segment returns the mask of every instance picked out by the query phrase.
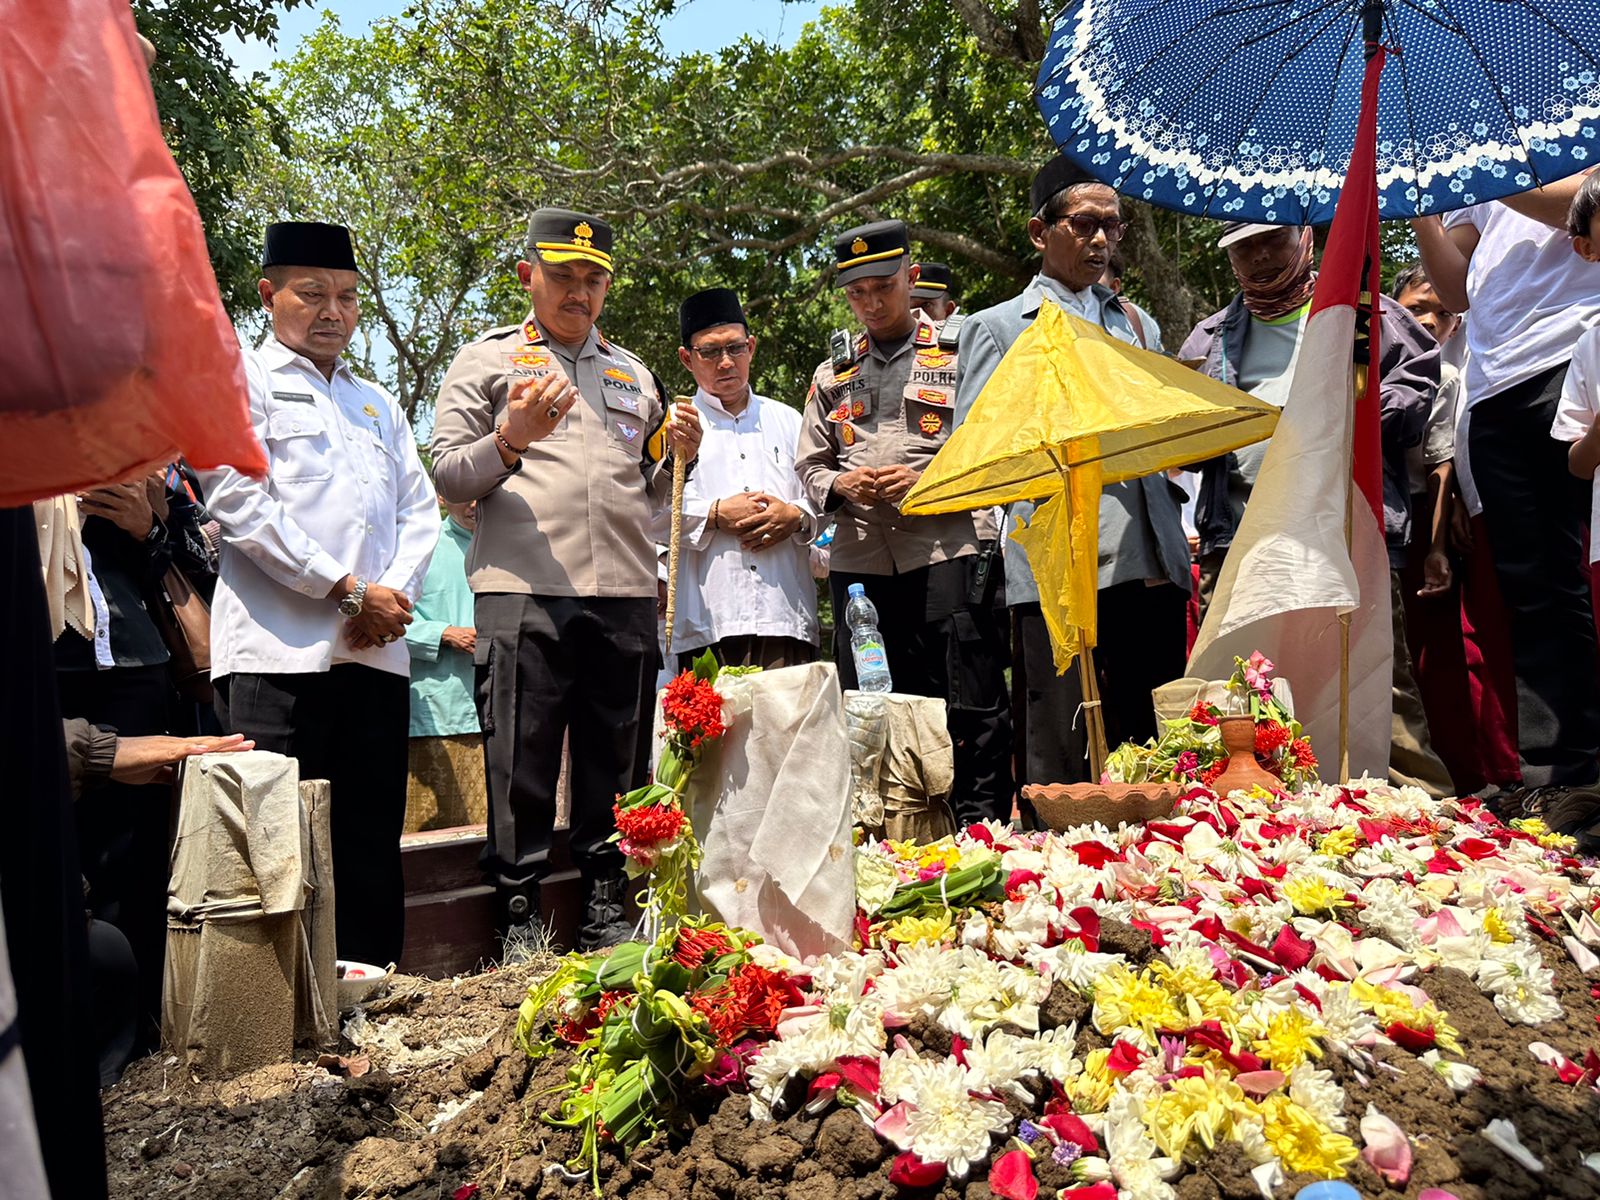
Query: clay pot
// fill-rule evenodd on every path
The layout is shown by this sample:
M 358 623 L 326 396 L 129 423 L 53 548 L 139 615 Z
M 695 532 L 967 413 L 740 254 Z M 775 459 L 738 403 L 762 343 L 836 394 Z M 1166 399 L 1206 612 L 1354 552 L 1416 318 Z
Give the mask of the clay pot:
M 1258 784 L 1268 789 L 1281 788 L 1282 782 L 1260 766 L 1255 757 L 1255 720 L 1249 715 L 1223 716 L 1218 723 L 1224 748 L 1230 753 L 1227 764 L 1212 786 L 1218 796 L 1224 796 L 1236 789 L 1247 790 Z
M 1184 788 L 1175 783 L 1109 784 L 1070 784 L 1025 785 L 1022 790 L 1022 797 L 1031 803 L 1039 817 L 1051 830 L 1060 831 L 1097 822 L 1113 829 L 1120 825 L 1160 819 L 1171 814 Z

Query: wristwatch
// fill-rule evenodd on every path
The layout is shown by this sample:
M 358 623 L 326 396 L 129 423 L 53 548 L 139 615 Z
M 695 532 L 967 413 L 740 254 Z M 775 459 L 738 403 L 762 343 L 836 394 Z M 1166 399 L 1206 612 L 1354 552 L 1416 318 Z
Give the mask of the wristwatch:
M 357 579 L 355 586 L 338 604 L 338 609 L 341 614 L 347 617 L 352 618 L 359 616 L 362 611 L 365 597 L 368 587 L 368 582 L 363 579 Z

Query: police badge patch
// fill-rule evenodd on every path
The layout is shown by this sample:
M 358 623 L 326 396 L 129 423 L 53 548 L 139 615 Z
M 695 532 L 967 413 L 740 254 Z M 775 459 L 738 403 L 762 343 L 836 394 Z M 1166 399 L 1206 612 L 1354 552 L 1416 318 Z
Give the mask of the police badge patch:
M 632 443 L 636 441 L 640 433 L 639 427 L 630 424 L 626 422 L 618 421 L 616 424 L 616 429 L 627 442 Z
M 918 423 L 921 431 L 926 437 L 935 437 L 941 432 L 944 426 L 944 417 L 938 413 L 931 412 L 923 414 Z
M 840 436 L 841 440 L 845 446 L 853 446 L 857 439 L 857 433 L 853 426 L 847 423 L 843 423 L 840 429 Z

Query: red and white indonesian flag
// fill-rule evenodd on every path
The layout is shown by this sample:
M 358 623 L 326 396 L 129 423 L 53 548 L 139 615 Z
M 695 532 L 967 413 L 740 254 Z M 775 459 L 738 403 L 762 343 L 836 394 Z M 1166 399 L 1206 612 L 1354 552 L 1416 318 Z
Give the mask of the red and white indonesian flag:
M 1189 661 L 1190 676 L 1225 680 L 1233 671 L 1233 659 L 1260 649 L 1292 684 L 1296 711 L 1330 778 L 1338 765 L 1341 675 L 1340 615 L 1350 613 L 1349 760 L 1352 775 L 1387 776 L 1391 730 L 1393 652 L 1389 568 L 1384 536 L 1377 335 L 1378 235 L 1375 140 L 1377 90 L 1383 59 L 1381 51 L 1367 64 L 1358 136 L 1325 251 L 1284 411 L 1272 439 Z M 1353 364 L 1360 308 L 1372 309 L 1369 384 L 1358 396 Z M 1346 498 L 1349 502 L 1350 538 L 1346 543 Z

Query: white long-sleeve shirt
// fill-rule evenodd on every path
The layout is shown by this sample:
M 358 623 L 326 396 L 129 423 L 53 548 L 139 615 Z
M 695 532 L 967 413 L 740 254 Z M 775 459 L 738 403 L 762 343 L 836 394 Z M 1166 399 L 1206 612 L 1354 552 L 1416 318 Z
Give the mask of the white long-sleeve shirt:
M 322 672 L 339 663 L 358 663 L 408 677 L 409 655 L 404 639 L 359 651 L 351 648 L 331 590 L 347 573 L 417 598 L 441 527 L 436 495 L 418 454 L 411 428 L 395 400 L 380 386 L 357 377 L 341 361 L 330 381 L 309 361 L 269 336 L 258 352 L 245 351 L 252 424 L 267 450 L 269 477 L 258 482 L 228 468 L 204 473 L 205 503 L 224 533 L 212 611 L 212 678 L 233 674 Z
M 730 416 L 715 397 L 700 389 L 693 399 L 702 416 L 703 438 L 693 472 L 684 487 L 684 536 L 672 654 L 705 647 L 729 636 L 783 636 L 815 644 L 819 641 L 815 584 L 809 569 L 809 542 L 815 534 L 815 514 L 804 495 L 794 464 L 802 420 L 801 413 L 753 393 L 739 417 Z M 755 553 L 743 550 L 735 532 L 711 528 L 709 517 L 713 502 L 746 491 L 764 492 L 799 507 L 810 519 L 783 544 Z

